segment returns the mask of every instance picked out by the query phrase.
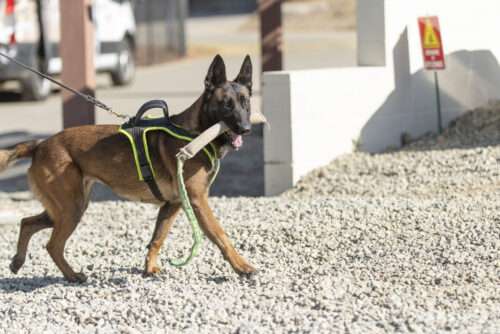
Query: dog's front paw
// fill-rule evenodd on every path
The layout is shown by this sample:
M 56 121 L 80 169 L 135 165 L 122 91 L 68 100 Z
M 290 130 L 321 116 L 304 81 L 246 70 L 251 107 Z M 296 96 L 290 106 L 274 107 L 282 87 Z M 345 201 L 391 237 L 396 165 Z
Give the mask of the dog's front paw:
M 237 266 L 239 267 L 234 268 L 237 273 L 242 276 L 250 277 L 256 274 L 257 272 L 257 270 L 251 265 L 247 263 L 244 263 L 244 264 Z
M 17 274 L 20 269 L 23 265 L 25 261 L 25 258 L 17 255 L 12 258 L 9 268 L 13 274 Z
M 84 283 L 87 281 L 87 277 L 84 273 L 80 272 L 81 273 L 76 273 L 75 275 L 70 277 L 66 277 L 67 281 L 71 283 Z
M 153 266 L 152 268 L 148 268 L 144 271 L 143 276 L 146 277 L 150 277 L 154 276 L 162 271 L 161 270 L 158 266 Z

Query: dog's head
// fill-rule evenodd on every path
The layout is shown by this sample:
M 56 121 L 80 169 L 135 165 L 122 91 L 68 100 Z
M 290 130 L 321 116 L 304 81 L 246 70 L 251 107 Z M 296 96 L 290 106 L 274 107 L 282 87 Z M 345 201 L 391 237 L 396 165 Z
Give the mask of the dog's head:
M 247 55 L 244 60 L 240 71 L 236 78 L 232 81 L 227 81 L 225 64 L 221 56 L 217 55 L 212 62 L 209 68 L 205 81 L 205 111 L 213 124 L 223 120 L 231 130 L 220 137 L 219 142 L 223 145 L 229 145 L 234 149 L 238 149 L 242 146 L 243 142 L 242 136 L 250 133 L 252 124 L 250 118 L 251 114 L 250 99 L 252 92 L 252 65 L 250 57 Z

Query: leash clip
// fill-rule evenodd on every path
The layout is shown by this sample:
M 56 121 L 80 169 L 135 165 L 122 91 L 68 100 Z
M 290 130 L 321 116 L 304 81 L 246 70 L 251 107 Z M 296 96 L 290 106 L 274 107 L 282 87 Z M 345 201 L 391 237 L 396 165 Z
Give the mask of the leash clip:
M 176 154 L 176 158 L 183 161 L 183 162 L 188 160 L 192 158 L 193 157 L 184 147 L 179 150 L 180 151 Z

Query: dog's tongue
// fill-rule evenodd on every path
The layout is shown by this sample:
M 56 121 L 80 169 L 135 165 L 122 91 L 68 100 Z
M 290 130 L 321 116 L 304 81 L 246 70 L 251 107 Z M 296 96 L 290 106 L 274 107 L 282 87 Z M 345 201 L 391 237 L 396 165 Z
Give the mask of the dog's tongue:
M 243 140 L 241 135 L 233 135 L 232 138 L 232 146 L 236 149 L 238 150 L 243 144 Z

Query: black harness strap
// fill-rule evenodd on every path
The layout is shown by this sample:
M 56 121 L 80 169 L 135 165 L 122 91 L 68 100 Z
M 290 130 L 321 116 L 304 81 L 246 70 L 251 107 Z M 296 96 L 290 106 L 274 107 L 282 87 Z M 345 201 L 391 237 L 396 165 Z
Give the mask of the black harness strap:
M 138 127 L 134 127 L 129 130 L 134 139 L 138 153 L 138 157 L 139 167 L 141 171 L 143 177 L 143 181 L 147 184 L 150 189 L 152 193 L 158 200 L 162 202 L 166 202 L 158 186 L 154 177 L 153 172 L 149 163 L 146 157 L 145 147 L 144 138 L 143 133 L 145 128 Z
M 121 126 L 120 131 L 126 131 L 132 140 L 132 145 L 135 146 L 137 154 L 137 163 L 143 180 L 148 186 L 155 198 L 162 202 L 166 202 L 161 192 L 155 179 L 153 168 L 147 158 L 148 154 L 146 151 L 148 146 L 147 139 L 147 131 L 151 128 L 160 128 L 167 129 L 172 133 L 189 139 L 193 139 L 197 136 L 173 124 L 170 120 L 168 114 L 168 107 L 165 101 L 161 100 L 151 100 L 142 105 L 136 116 L 131 118 Z M 154 108 L 162 109 L 165 117 L 149 119 L 143 117 L 147 111 Z M 212 152 L 215 157 L 217 152 Z
M 161 202 L 166 202 L 158 186 L 154 177 L 153 171 L 147 159 L 145 148 L 147 144 L 147 139 L 143 135 L 146 128 L 152 126 L 168 126 L 171 124 L 168 116 L 168 106 L 164 100 L 152 100 L 143 104 L 139 110 L 136 116 L 131 118 L 128 122 L 122 125 L 122 129 L 128 132 L 133 138 L 137 150 L 139 167 L 144 181 L 148 186 L 152 194 Z M 163 110 L 164 116 L 163 118 L 149 120 L 147 119 L 142 119 L 143 116 L 148 110 L 158 108 Z
M 170 121 L 168 114 L 168 107 L 165 101 L 161 100 L 153 100 L 147 102 L 141 106 L 136 116 L 131 118 L 120 127 L 120 132 L 125 132 L 135 149 L 137 156 L 133 159 L 137 158 L 136 162 L 143 180 L 148 186 L 152 194 L 161 202 L 166 202 L 156 182 L 152 162 L 148 160 L 149 148 L 147 141 L 147 134 L 151 131 L 161 130 L 168 133 L 172 136 L 179 139 L 190 141 L 198 136 L 177 126 Z M 147 111 L 154 108 L 163 109 L 164 117 L 151 119 L 143 117 Z M 214 147 L 209 144 L 211 153 L 206 152 L 210 160 L 214 159 L 210 156 L 216 157 L 217 153 Z

